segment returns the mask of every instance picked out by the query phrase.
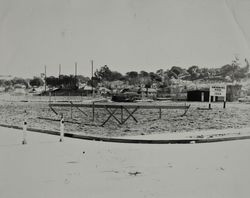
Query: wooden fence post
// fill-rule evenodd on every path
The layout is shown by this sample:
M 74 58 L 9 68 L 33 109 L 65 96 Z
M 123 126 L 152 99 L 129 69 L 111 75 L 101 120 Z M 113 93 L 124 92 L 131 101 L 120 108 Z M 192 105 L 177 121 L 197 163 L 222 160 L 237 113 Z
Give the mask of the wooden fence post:
M 60 140 L 58 141 L 62 142 L 63 141 L 64 133 L 64 119 L 62 114 L 60 122 Z
M 226 107 L 226 95 L 224 98 L 223 105 L 224 110 Z
M 92 105 L 92 120 L 94 123 L 95 119 L 95 102 L 93 102 Z
M 209 93 L 209 109 L 211 109 L 211 97 Z
M 22 145 L 27 144 L 27 139 L 26 141 L 27 133 L 27 124 L 26 119 L 23 124 L 23 139 L 22 144 L 24 144 Z
M 72 110 L 73 106 L 72 108 L 72 102 L 70 107 L 71 111 L 70 109 L 71 115 L 71 119 L 73 119 L 73 114 Z
M 121 123 L 123 123 L 123 106 L 121 106 Z

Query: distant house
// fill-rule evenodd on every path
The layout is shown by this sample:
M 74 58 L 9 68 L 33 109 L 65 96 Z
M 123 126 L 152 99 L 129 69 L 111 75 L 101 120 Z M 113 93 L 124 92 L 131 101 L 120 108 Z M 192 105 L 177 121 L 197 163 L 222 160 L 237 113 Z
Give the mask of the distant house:
M 14 86 L 14 92 L 13 90 L 14 94 L 20 94 L 21 95 L 26 94 L 26 86 L 21 84 L 17 84 L 15 85 Z
M 157 96 L 157 90 L 153 88 L 147 88 L 149 89 L 145 88 L 141 88 L 141 90 L 140 91 L 143 96 L 146 96 L 152 98 L 156 98 Z
M 186 85 L 173 85 L 175 86 L 171 86 L 170 89 L 170 96 L 172 100 L 181 101 L 186 101 L 187 99 L 187 89 Z
M 42 87 L 33 87 L 30 92 L 33 93 L 37 93 L 38 94 L 42 93 L 45 89 L 44 86 L 40 86 Z
M 14 87 L 14 89 L 25 89 L 27 87 L 25 85 L 21 84 L 15 84 Z
M 123 81 L 117 80 L 115 81 L 110 82 L 110 88 L 113 89 L 121 89 L 127 86 L 125 84 Z
M 171 91 L 170 87 L 162 87 L 158 89 L 157 92 L 157 97 L 160 98 L 170 98 L 170 95 Z
M 134 92 L 133 93 L 141 95 L 143 97 L 156 98 L 157 96 L 157 90 L 153 88 L 147 88 L 134 87 L 130 88 L 125 88 L 120 91 L 120 93 L 130 93 Z
M 84 83 L 80 83 L 79 81 L 78 86 L 79 89 L 85 88 L 84 87 L 88 84 Z
M 91 95 L 93 92 L 96 93 L 96 88 L 95 88 L 91 86 L 86 85 L 86 86 L 78 90 L 81 92 L 82 95 L 88 96 L 86 95 Z
M 111 90 L 105 87 L 100 87 L 98 90 L 101 95 L 111 94 Z

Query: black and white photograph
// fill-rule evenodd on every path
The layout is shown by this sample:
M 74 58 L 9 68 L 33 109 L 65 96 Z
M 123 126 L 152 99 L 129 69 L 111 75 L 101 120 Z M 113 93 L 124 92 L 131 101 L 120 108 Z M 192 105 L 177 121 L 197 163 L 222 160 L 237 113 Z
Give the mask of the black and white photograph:
M 250 27 L 250 0 L 21 0 L 0 0 L 0 198 L 187 198 L 245 198 L 250 197 Z

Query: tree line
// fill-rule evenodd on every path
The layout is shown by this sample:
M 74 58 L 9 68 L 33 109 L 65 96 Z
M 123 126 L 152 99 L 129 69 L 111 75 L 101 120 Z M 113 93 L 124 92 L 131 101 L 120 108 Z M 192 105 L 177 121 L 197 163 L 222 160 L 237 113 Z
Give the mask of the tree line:
M 239 81 L 242 79 L 250 76 L 248 72 L 249 70 L 249 64 L 246 58 L 245 61 L 246 65 L 243 67 L 241 67 L 237 59 L 234 59 L 231 64 L 227 64 L 219 68 L 202 68 L 198 66 L 194 65 L 188 68 L 189 69 L 182 68 L 178 66 L 173 66 L 169 69 L 164 70 L 160 69 L 155 72 L 139 71 L 141 72 L 133 71 L 128 72 L 124 75 L 116 71 L 111 71 L 107 65 L 103 66 L 98 70 L 96 70 L 95 75 L 92 80 L 92 84 L 96 85 L 101 82 L 110 82 L 120 80 L 128 83 L 132 85 L 138 85 L 143 84 L 147 87 L 150 87 L 153 83 L 157 83 L 159 86 L 166 87 L 171 85 L 171 79 L 178 79 L 190 81 L 201 80 L 199 79 L 206 80 L 217 80 L 229 82 Z
M 116 81 L 120 81 L 127 84 L 134 85 L 143 85 L 148 88 L 152 86 L 153 83 L 155 83 L 161 87 L 167 87 L 171 85 L 172 79 L 178 79 L 192 81 L 201 79 L 204 80 L 215 79 L 229 82 L 238 81 L 244 78 L 249 77 L 249 62 L 245 59 L 246 66 L 240 67 L 238 59 L 234 59 L 231 64 L 227 64 L 219 68 L 202 68 L 198 66 L 194 65 L 187 69 L 177 66 L 173 66 L 169 69 L 160 69 L 155 72 L 148 72 L 143 70 L 139 72 L 135 71 L 129 71 L 124 75 L 116 71 L 112 71 L 107 65 L 105 65 L 96 70 L 92 78 L 86 77 L 82 75 L 61 75 L 58 77 L 50 76 L 43 79 L 40 77 L 35 77 L 32 79 L 15 78 L 11 80 L 0 80 L 0 86 L 8 87 L 18 85 L 22 85 L 26 87 L 37 87 L 44 86 L 44 82 L 48 87 L 59 87 L 69 89 L 78 89 L 80 84 L 84 84 L 96 87 L 101 84 L 104 86 L 106 85 L 110 85 L 110 83 Z

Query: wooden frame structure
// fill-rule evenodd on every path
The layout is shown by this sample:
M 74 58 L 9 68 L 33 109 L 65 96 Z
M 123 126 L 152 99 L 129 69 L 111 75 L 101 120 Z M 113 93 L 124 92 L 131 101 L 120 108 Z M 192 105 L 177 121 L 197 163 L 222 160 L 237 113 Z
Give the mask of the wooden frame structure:
M 105 109 L 109 116 L 106 119 L 100 126 L 104 126 L 112 117 L 116 120 L 118 124 L 122 125 L 130 118 L 131 118 L 136 122 L 138 122 L 134 114 L 140 109 L 159 109 L 159 119 L 161 119 L 162 115 L 162 110 L 165 109 L 177 109 L 184 110 L 184 114 L 181 115 L 186 115 L 187 112 L 190 107 L 190 105 L 161 105 L 151 104 L 129 103 L 112 103 L 104 102 L 106 103 L 100 102 L 96 102 L 84 104 L 82 103 L 75 104 L 72 102 L 68 103 L 55 103 L 49 104 L 50 109 L 57 115 L 59 115 L 59 113 L 53 108 L 56 107 L 70 107 L 71 114 L 71 118 L 73 117 L 72 110 L 74 107 L 86 116 L 88 116 L 81 108 L 80 110 L 81 107 L 88 108 L 92 108 L 92 121 L 96 120 L 95 119 L 95 109 L 99 108 L 104 109 Z M 119 109 L 120 111 L 120 118 L 115 115 L 115 114 Z M 124 112 L 124 110 L 127 114 L 126 118 Z

